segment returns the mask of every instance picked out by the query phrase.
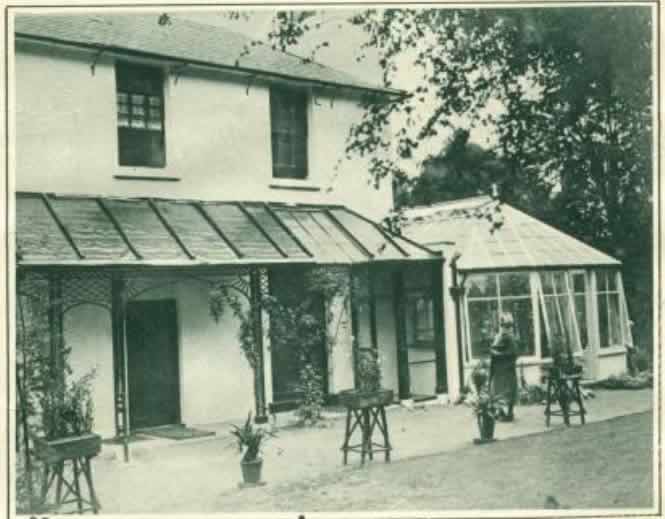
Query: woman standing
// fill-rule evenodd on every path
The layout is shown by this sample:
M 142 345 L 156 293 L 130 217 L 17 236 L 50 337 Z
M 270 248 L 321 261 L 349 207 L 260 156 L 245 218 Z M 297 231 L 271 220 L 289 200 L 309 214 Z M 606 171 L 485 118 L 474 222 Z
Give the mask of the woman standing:
M 500 331 L 495 337 L 490 350 L 491 357 L 490 374 L 490 389 L 494 395 L 501 398 L 505 402 L 506 408 L 500 412 L 499 421 L 514 421 L 513 409 L 518 395 L 518 380 L 516 370 L 516 361 L 519 355 L 519 346 L 514 334 L 514 321 L 511 313 L 502 313 L 500 317 Z

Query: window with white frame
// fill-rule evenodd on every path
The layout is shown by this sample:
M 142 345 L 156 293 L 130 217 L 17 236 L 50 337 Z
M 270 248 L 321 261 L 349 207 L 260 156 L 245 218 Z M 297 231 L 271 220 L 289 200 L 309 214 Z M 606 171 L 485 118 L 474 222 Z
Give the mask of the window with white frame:
M 586 349 L 589 344 L 589 340 L 587 320 L 587 302 L 586 277 L 584 271 L 570 271 L 571 286 L 573 291 L 573 299 L 576 319 L 580 337 L 581 348 Z
M 623 316 L 621 310 L 621 296 L 617 279 L 618 272 L 614 270 L 598 270 L 596 273 L 596 292 L 598 311 L 598 318 L 600 347 L 605 348 L 622 345 L 622 322 Z
M 575 304 L 573 298 L 572 280 L 566 271 L 540 272 L 540 279 L 542 299 L 542 308 L 546 330 L 547 345 L 542 344 L 542 350 L 545 355 L 551 355 L 552 344 L 556 344 L 560 347 L 567 345 L 571 347 L 573 351 L 581 350 L 577 315 L 575 311 Z
M 521 355 L 535 355 L 536 347 L 531 285 L 529 272 L 507 272 L 496 274 L 473 274 L 468 277 L 465 284 L 467 288 L 466 299 L 466 313 L 467 335 L 470 339 L 466 356 L 475 359 L 488 355 L 490 346 L 499 328 L 499 315 L 504 312 L 510 313 L 513 317 L 515 325 L 515 335 L 521 347 Z
M 308 141 L 307 109 L 308 103 L 307 93 L 294 89 L 271 87 L 270 92 L 271 142 L 272 152 L 273 178 L 300 179 L 306 179 L 308 175 L 307 153 Z

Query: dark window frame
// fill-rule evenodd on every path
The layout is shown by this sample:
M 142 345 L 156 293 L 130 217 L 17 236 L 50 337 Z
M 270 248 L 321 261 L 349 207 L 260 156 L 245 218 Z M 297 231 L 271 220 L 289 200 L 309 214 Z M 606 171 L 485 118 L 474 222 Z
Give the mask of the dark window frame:
M 308 166 L 309 156 L 309 126 L 309 101 L 307 93 L 301 90 L 290 88 L 271 86 L 270 91 L 270 116 L 271 138 L 272 168 L 272 178 L 278 179 L 306 180 L 309 176 Z M 278 162 L 283 155 L 279 146 L 284 146 L 287 141 L 290 147 L 288 164 Z M 289 120 L 284 125 L 284 120 L 287 116 Z
M 129 167 L 164 168 L 166 163 L 164 72 L 158 67 L 119 61 L 115 63 L 116 85 L 116 119 L 118 134 L 118 161 L 120 166 Z M 143 126 L 133 126 L 134 121 L 141 121 Z M 139 96 L 143 98 L 141 102 L 132 102 Z M 158 128 L 149 127 L 157 121 Z M 126 108 L 126 113 L 121 111 L 121 107 Z M 140 107 L 142 112 L 134 112 Z M 126 96 L 123 102 L 121 96 Z M 121 123 L 126 118 L 126 124 Z

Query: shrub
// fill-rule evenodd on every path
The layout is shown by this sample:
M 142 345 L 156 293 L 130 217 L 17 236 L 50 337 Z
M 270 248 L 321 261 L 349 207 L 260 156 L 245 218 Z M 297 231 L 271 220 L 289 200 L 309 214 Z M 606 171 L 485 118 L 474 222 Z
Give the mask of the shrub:
M 296 411 L 296 416 L 305 424 L 313 424 L 321 418 L 324 401 L 323 378 L 316 368 L 311 363 L 307 363 L 301 370 L 299 380 L 298 390 L 304 395 Z

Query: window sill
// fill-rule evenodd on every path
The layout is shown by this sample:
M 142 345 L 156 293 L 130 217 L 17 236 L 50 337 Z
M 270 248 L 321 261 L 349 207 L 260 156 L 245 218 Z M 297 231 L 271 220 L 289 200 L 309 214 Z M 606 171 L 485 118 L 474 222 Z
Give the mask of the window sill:
M 140 171 L 133 171 L 129 172 L 120 174 L 114 174 L 112 178 L 119 180 L 129 180 L 152 181 L 177 182 L 182 179 L 179 177 L 163 174 L 165 173 L 159 173 Z
M 295 179 L 279 179 L 273 178 L 269 186 L 272 189 L 285 189 L 289 190 L 312 191 L 319 191 L 322 189 L 320 187 L 314 184 L 310 180 L 304 179 L 305 180 Z
M 598 357 L 605 357 L 621 355 L 626 354 L 626 348 L 623 346 L 613 346 L 606 348 L 600 348 L 598 351 Z

